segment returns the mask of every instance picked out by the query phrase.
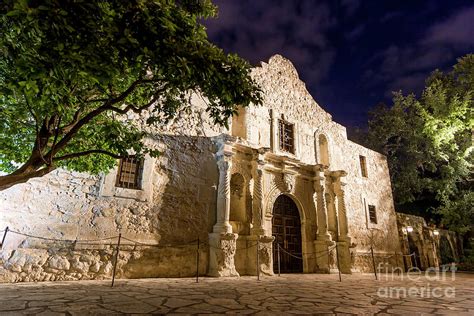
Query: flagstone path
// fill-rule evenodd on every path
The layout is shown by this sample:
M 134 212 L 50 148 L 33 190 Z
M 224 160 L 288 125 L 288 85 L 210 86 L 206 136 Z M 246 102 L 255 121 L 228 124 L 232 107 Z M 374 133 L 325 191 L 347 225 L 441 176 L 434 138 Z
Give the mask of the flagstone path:
M 457 273 L 453 281 L 450 276 L 445 280 L 421 277 L 417 280 L 409 280 L 407 276 L 389 276 L 381 275 L 377 282 L 371 274 L 343 275 L 340 283 L 337 275 L 306 274 L 265 277 L 260 281 L 253 277 L 227 278 L 201 278 L 198 284 L 192 278 L 170 279 L 117 280 L 114 287 L 110 287 L 110 281 L 85 281 L 0 284 L 0 315 L 107 315 L 140 314 L 251 314 L 267 315 L 290 314 L 378 314 L 382 315 L 393 314 L 403 315 L 428 314 L 474 315 L 474 274 L 461 274 Z

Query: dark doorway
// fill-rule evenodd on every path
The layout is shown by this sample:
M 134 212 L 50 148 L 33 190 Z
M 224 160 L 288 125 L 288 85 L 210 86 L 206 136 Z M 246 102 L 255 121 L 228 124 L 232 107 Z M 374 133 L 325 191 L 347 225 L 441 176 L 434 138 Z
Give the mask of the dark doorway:
M 410 257 L 411 258 L 412 266 L 417 268 L 421 270 L 422 269 L 421 262 L 420 258 L 421 259 L 419 250 L 411 236 L 408 236 L 409 248 L 410 255 L 413 254 L 415 255 Z
M 453 254 L 452 248 L 446 236 L 441 236 L 439 250 L 440 248 L 440 254 L 441 264 L 449 264 L 453 262 L 455 262 L 455 258 Z
M 275 238 L 273 253 L 274 271 L 276 274 L 278 271 L 278 256 L 277 245 L 280 245 L 280 271 L 283 273 L 303 273 L 302 252 L 301 223 L 298 208 L 293 200 L 289 196 L 281 195 L 276 200 L 273 209 L 273 220 L 272 231 Z

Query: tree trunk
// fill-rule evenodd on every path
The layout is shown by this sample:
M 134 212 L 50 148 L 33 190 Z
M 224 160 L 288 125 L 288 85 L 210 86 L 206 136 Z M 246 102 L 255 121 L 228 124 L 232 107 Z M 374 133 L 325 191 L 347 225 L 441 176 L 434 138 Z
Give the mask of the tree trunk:
M 56 167 L 52 166 L 48 166 L 38 170 L 24 170 L 20 172 L 15 172 L 11 174 L 3 176 L 0 176 L 0 191 L 5 190 L 17 184 L 24 183 L 30 179 L 43 176 L 47 174 L 56 169 Z

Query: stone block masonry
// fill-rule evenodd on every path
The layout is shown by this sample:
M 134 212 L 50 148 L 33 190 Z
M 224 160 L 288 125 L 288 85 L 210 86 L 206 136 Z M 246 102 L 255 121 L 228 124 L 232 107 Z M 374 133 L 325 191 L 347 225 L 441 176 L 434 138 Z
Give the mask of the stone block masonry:
M 140 116 L 131 114 L 123 118 L 147 131 L 147 145 L 162 152 L 159 158 L 145 158 L 138 188 L 133 190 L 116 186 L 117 167 L 108 173 L 96 176 L 59 169 L 40 179 L 35 179 L 0 192 L 0 230 L 8 227 L 20 233 L 55 239 L 73 241 L 66 244 L 51 242 L 17 234 L 9 234 L 0 254 L 0 280 L 12 282 L 23 281 L 99 279 L 111 277 L 114 243 L 103 239 L 120 234 L 126 238 L 158 247 L 124 246 L 119 255 L 117 274 L 119 278 L 194 276 L 196 260 L 196 246 L 188 243 L 198 239 L 203 242 L 200 256 L 202 273 L 214 276 L 274 275 L 276 265 L 276 244 L 290 254 L 280 262 L 287 271 L 308 273 L 337 271 L 337 259 L 343 274 L 367 270 L 367 262 L 361 257 L 373 247 L 376 256 L 382 258 L 401 251 L 386 158 L 382 155 L 349 141 L 344 127 L 333 121 L 331 115 L 323 110 L 310 95 L 291 62 L 276 54 L 266 63 L 252 69 L 252 76 L 262 89 L 264 97 L 263 105 L 239 109 L 239 114 L 231 119 L 229 129 L 213 125 L 206 112 L 206 101 L 195 93 L 189 93 L 189 100 L 177 117 L 166 125 L 150 126 L 145 124 L 147 112 Z M 317 255 L 337 245 L 339 257 Z M 86 245 L 74 240 L 97 240 L 94 245 Z M 258 252 L 247 248 L 257 242 L 260 248 Z

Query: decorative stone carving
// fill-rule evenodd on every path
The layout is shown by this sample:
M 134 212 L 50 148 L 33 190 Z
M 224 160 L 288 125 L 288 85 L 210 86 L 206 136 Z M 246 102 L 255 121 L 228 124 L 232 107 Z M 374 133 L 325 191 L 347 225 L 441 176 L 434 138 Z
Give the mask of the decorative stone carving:
M 229 157 L 224 155 L 220 157 L 217 163 L 219 170 L 219 181 L 217 199 L 217 206 L 216 223 L 213 228 L 213 231 L 217 233 L 232 233 L 232 227 L 229 222 L 230 216 L 230 169 L 232 165 Z
M 259 236 L 259 265 L 260 273 L 267 275 L 273 275 L 273 265 L 272 248 L 273 242 L 275 238 L 274 236 Z
M 286 185 L 288 192 L 294 192 L 296 185 L 297 176 L 295 175 L 288 174 L 284 174 L 283 177 L 286 184 Z
M 262 197 L 263 177 L 263 171 L 259 165 L 255 162 L 254 169 L 253 195 L 252 211 L 252 215 L 253 227 L 256 235 L 264 234 L 263 228 L 262 215 L 263 207 L 262 203 L 263 203 Z
M 338 240 L 346 242 L 350 244 L 350 238 L 348 235 L 347 210 L 346 208 L 345 195 L 344 189 L 345 183 L 340 179 L 348 174 L 344 171 L 335 171 L 330 173 L 333 180 L 333 188 L 336 200 L 335 206 L 337 210 L 338 228 Z
M 281 172 L 283 173 L 274 173 L 273 178 L 273 184 L 282 192 L 286 192 L 290 193 L 294 191 L 296 185 L 297 175 Z
M 257 236 L 253 235 L 248 239 L 254 246 L 249 249 L 248 254 L 248 270 L 249 274 L 253 275 L 257 275 L 257 269 L 256 271 L 257 263 L 257 239 L 259 247 L 258 249 L 259 259 L 258 257 L 259 264 L 260 274 L 269 275 L 273 275 L 273 264 L 272 249 L 274 238 L 274 236 L 267 236 L 263 235 Z
M 273 186 L 268 192 L 265 201 L 265 213 L 264 213 L 266 217 L 272 217 L 273 205 L 273 204 L 277 197 L 283 193 L 277 186 Z
M 231 193 L 236 195 L 240 198 L 244 196 L 245 182 L 245 178 L 244 180 L 243 176 L 239 176 L 239 174 L 233 174 L 231 178 L 230 189 L 231 189 Z
M 277 188 L 282 192 L 286 192 L 287 190 L 287 188 L 283 173 L 274 173 L 273 176 L 273 186 Z
M 209 275 L 219 277 L 235 277 L 240 275 L 235 268 L 234 258 L 236 251 L 236 240 L 238 236 L 237 234 L 229 233 L 210 233 L 209 236 Z
M 243 162 L 233 162 L 230 168 L 230 174 L 232 175 L 236 173 L 237 173 L 241 174 L 244 178 L 246 183 L 247 183 L 252 179 L 252 175 L 249 170 L 249 168 L 245 165 L 243 165 Z
M 316 207 L 318 223 L 318 233 L 317 240 L 329 240 L 330 236 L 328 232 L 328 220 L 327 207 L 325 197 L 325 181 L 324 172 L 320 166 L 318 165 L 315 169 L 316 176 L 313 183 L 315 193 L 313 197 Z
M 316 253 L 315 260 L 316 258 L 316 263 L 315 272 L 320 273 L 329 273 L 330 271 L 331 266 L 330 266 L 329 262 L 331 258 L 332 254 L 327 251 L 335 244 L 333 241 L 327 240 L 315 240 L 314 243 L 314 248 Z

